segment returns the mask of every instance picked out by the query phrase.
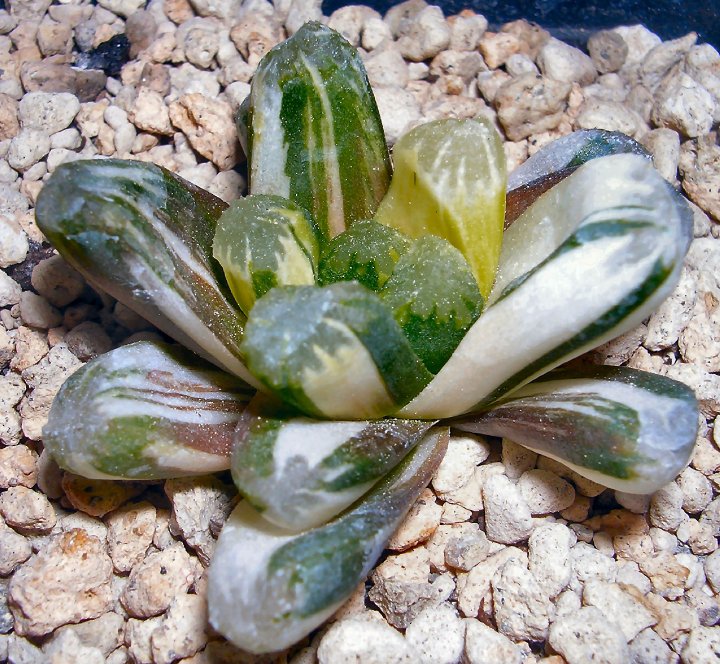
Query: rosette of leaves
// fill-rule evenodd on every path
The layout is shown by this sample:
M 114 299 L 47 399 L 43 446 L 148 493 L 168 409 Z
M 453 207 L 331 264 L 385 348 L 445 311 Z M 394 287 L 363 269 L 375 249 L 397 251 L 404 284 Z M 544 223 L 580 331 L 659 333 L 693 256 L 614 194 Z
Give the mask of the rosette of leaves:
M 597 131 L 579 132 L 546 147 L 511 175 L 508 189 L 502 144 L 485 119 L 436 121 L 411 130 L 393 147 L 394 174 L 371 89 L 357 53 L 337 33 L 311 22 L 262 60 L 238 120 L 248 156 L 251 194 L 230 206 L 158 166 L 110 159 L 60 165 L 42 191 L 37 202 L 37 224 L 67 260 L 93 284 L 135 310 L 184 347 L 144 341 L 114 350 L 88 363 L 68 379 L 55 400 L 43 439 L 60 466 L 90 478 L 150 479 L 230 470 L 243 498 L 224 527 L 210 571 L 210 618 L 214 627 L 241 648 L 260 654 L 292 645 L 330 616 L 371 569 L 388 539 L 441 461 L 451 427 L 508 439 L 556 459 L 597 482 L 631 493 L 650 493 L 672 479 L 690 460 L 698 412 L 692 391 L 669 379 L 621 367 L 556 368 L 639 324 L 675 287 L 691 235 L 690 213 L 683 199 L 656 173 L 643 150 L 628 137 Z

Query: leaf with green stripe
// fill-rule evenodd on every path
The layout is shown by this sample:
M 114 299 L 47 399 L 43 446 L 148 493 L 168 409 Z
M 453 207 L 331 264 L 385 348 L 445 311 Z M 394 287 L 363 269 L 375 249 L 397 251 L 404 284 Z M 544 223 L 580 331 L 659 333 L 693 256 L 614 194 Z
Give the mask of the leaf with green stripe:
M 258 385 L 239 358 L 245 318 L 235 304 L 219 266 L 212 256 L 212 244 L 217 220 L 227 206 L 223 201 L 160 167 L 142 162 L 117 160 L 93 160 L 62 164 L 53 174 L 38 196 L 36 215 L 38 226 L 68 262 L 91 283 L 132 309 L 182 344 L 253 385 Z
M 341 281 L 357 281 L 369 289 L 376 291 L 383 287 L 392 274 L 399 259 L 411 246 L 410 240 L 398 231 L 372 220 L 362 220 L 355 223 L 342 233 L 331 240 L 324 249 L 319 268 L 319 284 L 324 285 Z
M 263 395 L 257 395 L 243 415 L 236 430 L 232 464 L 233 479 L 241 492 L 265 518 L 282 528 L 297 532 L 322 525 L 363 495 L 377 481 L 391 470 L 427 432 L 433 423 L 414 420 L 387 419 L 371 421 L 321 421 L 304 417 L 280 403 Z
M 314 285 L 318 266 L 319 245 L 314 226 L 307 212 L 290 201 L 277 196 L 254 195 L 235 201 L 219 218 L 213 244 L 213 254 L 223 267 L 229 285 L 236 300 L 244 312 L 248 314 L 256 301 L 272 288 L 281 285 Z
M 355 282 L 342 282 L 321 288 L 304 286 L 275 288 L 255 304 L 246 326 L 243 350 L 248 366 L 255 376 L 284 401 L 315 417 L 342 419 L 375 419 L 394 412 L 397 408 L 411 400 L 432 378 L 415 353 L 389 310 L 376 294 Z
M 676 285 L 691 236 L 690 210 L 646 160 L 636 155 L 621 154 L 589 161 L 538 199 L 506 232 L 496 282 L 485 311 L 467 333 L 448 362 L 421 394 L 397 414 L 402 417 L 448 417 L 485 407 L 547 371 L 635 327 L 667 297 Z
M 643 146 L 625 134 L 596 129 L 578 131 L 551 142 L 510 173 L 508 179 L 505 223 L 506 227 L 513 223 L 539 196 L 573 172 L 589 160 L 617 154 L 637 154 L 651 161 L 651 156 Z
M 372 217 L 389 184 L 391 167 L 379 114 L 362 62 L 356 50 L 336 32 L 317 22 L 308 22 L 288 40 L 271 50 L 262 59 L 254 76 L 248 106 L 242 112 L 249 155 L 250 192 L 254 194 L 274 194 L 288 198 L 310 212 L 326 240 L 336 236 L 355 221 Z
M 52 405 L 48 421 L 43 430 L 43 444 L 61 467 L 84 477 L 98 479 L 157 479 L 211 473 L 229 468 L 234 429 L 253 392 L 245 383 L 207 363 L 188 351 L 177 346 L 147 342 L 137 342 L 105 353 L 77 370 L 62 386 Z
M 399 230 L 414 239 L 430 234 L 445 238 L 462 253 L 470 265 L 484 297 L 488 295 L 493 283 L 502 240 L 506 185 L 505 158 L 501 140 L 492 124 L 483 117 L 473 120 L 440 120 L 418 126 L 401 137 L 393 147 L 394 174 L 387 196 L 383 199 L 375 218 L 382 223 Z
M 483 299 L 469 266 L 463 255 L 448 242 L 433 236 L 425 236 L 415 242 L 410 250 L 400 258 L 391 277 L 380 294 L 383 300 L 393 311 L 396 319 L 408 338 L 413 349 L 431 373 L 437 373 L 447 361 L 469 328 L 477 319 L 482 309 Z
M 214 628 L 238 647 L 253 653 L 277 651 L 295 643 L 328 618 L 348 597 L 369 572 L 382 552 L 385 544 L 436 470 L 447 448 L 448 432 L 447 428 L 437 428 L 429 432 L 395 469 L 345 512 L 326 525 L 300 534 L 292 534 L 267 522 L 246 502 L 242 502 L 231 515 L 221 533 L 209 572 L 209 601 L 210 621 Z
M 605 486 L 635 494 L 650 494 L 674 479 L 689 462 L 696 439 L 698 408 L 693 391 L 685 385 L 665 377 L 622 367 L 601 366 L 577 371 L 557 371 L 526 385 L 484 413 L 470 416 L 452 424 L 460 429 L 488 435 L 504 437 L 544 455 L 554 458 L 586 477 Z

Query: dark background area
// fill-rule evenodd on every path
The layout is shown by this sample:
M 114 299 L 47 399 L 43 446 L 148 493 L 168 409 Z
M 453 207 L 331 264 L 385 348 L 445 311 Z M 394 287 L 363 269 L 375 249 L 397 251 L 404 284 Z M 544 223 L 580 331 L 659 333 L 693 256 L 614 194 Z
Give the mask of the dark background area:
M 542 27 L 548 29 L 557 37 L 578 46 L 584 47 L 589 35 L 600 29 L 641 23 L 665 40 L 679 37 L 691 31 L 698 32 L 700 42 L 708 42 L 720 49 L 720 0 L 608 0 L 604 2 L 591 2 L 580 0 L 427 0 L 429 4 L 438 4 L 448 16 L 467 8 L 472 9 L 486 17 L 494 29 L 508 21 L 523 18 L 539 23 Z M 339 0 L 324 0 L 323 11 L 328 15 L 337 8 L 349 4 L 363 4 L 371 6 L 383 13 L 397 2 L 388 2 L 384 0 L 355 0 L 351 2 Z

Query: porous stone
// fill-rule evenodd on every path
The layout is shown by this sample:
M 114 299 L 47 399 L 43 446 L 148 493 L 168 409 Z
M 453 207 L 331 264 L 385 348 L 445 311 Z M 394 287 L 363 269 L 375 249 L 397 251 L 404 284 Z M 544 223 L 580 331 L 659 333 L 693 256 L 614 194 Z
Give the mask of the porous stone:
M 575 542 L 575 537 L 570 529 L 560 523 L 549 523 L 535 529 L 529 537 L 528 546 L 529 569 L 540 585 L 551 598 L 560 594 L 566 587 L 570 581 L 572 574 L 572 569 L 570 551 Z
M 15 137 L 20 129 L 20 125 L 18 115 L 18 102 L 12 97 L 4 93 L 0 93 L 0 140 L 4 141 Z
M 141 502 L 124 506 L 112 512 L 107 518 L 108 531 L 107 536 L 108 552 L 113 562 L 114 569 L 118 572 L 129 572 L 134 566 L 142 561 L 151 543 L 155 528 L 156 509 L 151 503 Z
M 492 580 L 494 614 L 500 632 L 514 640 L 540 641 L 546 639 L 552 609 L 549 596 L 540 585 L 525 564 L 516 559 L 510 559 Z
M 435 495 L 427 488 L 419 497 L 387 544 L 388 550 L 403 551 L 411 548 L 431 537 L 440 523 L 443 508 L 435 500 Z
M 575 501 L 575 491 L 571 484 L 546 470 L 532 469 L 524 473 L 520 478 L 518 484 L 521 493 L 532 514 L 546 514 L 560 511 L 568 507 Z
M 48 154 L 50 150 L 50 136 L 46 131 L 39 129 L 21 129 L 19 133 L 12 139 L 10 145 L 7 155 L 7 160 L 9 165 L 16 170 L 22 172 L 27 170 Z
M 119 507 L 142 491 L 142 485 L 131 482 L 117 482 L 109 480 L 102 480 L 88 479 L 65 471 L 62 478 L 62 486 L 65 497 L 75 509 L 94 517 L 101 517 Z
M 27 533 L 45 533 L 51 530 L 56 522 L 56 516 L 51 504 L 43 494 L 21 485 L 10 487 L 0 495 L 0 512 L 8 525 Z
M 597 73 L 591 58 L 580 50 L 552 37 L 541 49 L 537 59 L 537 63 L 543 75 L 554 80 L 583 85 L 588 85 L 596 79 Z
M 447 542 L 444 553 L 446 565 L 457 570 L 468 571 L 487 558 L 492 553 L 493 548 L 484 532 L 478 529 L 477 531 L 471 531 L 452 538 Z
M 489 445 L 483 440 L 478 437 L 469 435 L 462 436 L 452 435 L 449 441 L 447 451 L 433 477 L 432 485 L 436 492 L 440 494 L 448 493 L 459 489 L 467 483 L 473 474 L 474 468 L 486 460 L 490 452 Z
M 628 642 L 633 640 L 641 631 L 656 624 L 657 619 L 647 608 L 625 592 L 619 585 L 595 580 L 591 580 L 583 588 L 583 603 L 588 606 L 594 606 L 601 610 L 609 621 L 617 623 Z
M 682 651 L 682 662 L 693 663 L 713 662 L 720 659 L 720 626 L 710 627 L 699 626 L 692 630 L 685 646 Z
M 435 606 L 430 606 L 419 613 L 406 629 L 404 636 L 415 652 L 419 654 L 423 661 L 432 662 L 439 664 L 452 664 L 459 661 L 463 653 L 465 642 L 465 623 L 458 615 L 456 609 L 446 602 Z
M 682 187 L 689 197 L 701 208 L 716 220 L 720 222 L 720 198 L 716 195 L 720 188 L 720 146 L 716 145 L 712 139 L 701 139 L 696 142 L 687 140 L 682 146 L 679 167 L 682 177 Z
M 18 445 L 16 446 L 0 448 L 0 488 L 5 489 L 15 486 L 23 486 L 29 488 L 33 487 L 37 480 L 37 454 L 25 445 Z
M 571 579 L 571 585 L 575 579 L 579 584 L 583 584 L 593 579 L 611 582 L 615 581 L 617 570 L 615 562 L 612 558 L 602 553 L 592 546 L 579 540 L 571 549 L 570 556 L 573 572 L 574 579 Z
M 656 593 L 671 600 L 677 599 L 682 596 L 690 573 L 687 567 L 681 563 L 677 556 L 665 551 L 661 551 L 637 562 L 641 571 L 649 578 Z
M 450 48 L 454 50 L 465 51 L 474 51 L 478 46 L 480 40 L 487 29 L 488 25 L 488 21 L 485 17 L 470 10 L 463 10 L 457 15 L 448 20 L 451 30 Z
M 447 48 L 450 42 L 451 32 L 440 7 L 431 5 L 424 8 L 402 29 L 397 43 L 401 53 L 408 60 L 419 62 L 433 58 L 441 51 Z
M 80 103 L 75 95 L 68 93 L 50 93 L 37 91 L 27 93 L 19 103 L 18 110 L 19 120 L 22 128 L 40 130 L 50 134 L 54 134 L 70 126 L 80 109 Z
M 597 608 L 591 606 L 582 608 L 574 614 L 563 616 L 553 623 L 549 632 L 549 641 L 555 651 L 561 654 L 569 664 L 579 664 L 591 661 L 606 664 L 623 664 L 629 661 L 629 654 L 625 638 L 619 626 L 614 622 L 609 621 L 605 615 Z
M 153 90 L 142 86 L 138 91 L 132 107 L 128 110 L 128 118 L 139 130 L 164 135 L 173 135 L 173 129 L 171 123 L 168 109 L 165 105 L 161 95 Z
M 398 628 L 404 628 L 427 606 L 438 604 L 448 599 L 455 587 L 448 575 L 440 575 L 433 581 L 429 581 L 430 569 L 429 553 L 424 548 L 417 548 L 411 551 L 388 557 L 372 574 L 373 586 L 367 595 L 382 611 L 389 623 Z
M 194 563 L 182 544 L 178 542 L 162 551 L 149 555 L 132 569 L 127 585 L 121 596 L 121 603 L 132 617 L 147 618 L 158 615 L 167 610 L 174 597 L 187 592 L 194 581 L 197 573 L 196 563 Z
M 680 475 L 676 481 L 683 495 L 683 501 L 682 506 L 683 510 L 689 514 L 697 514 L 703 511 L 713 498 L 713 490 L 710 481 L 700 472 L 688 466 Z
M 378 88 L 374 91 L 377 104 L 380 114 L 387 142 L 392 145 L 403 133 L 420 121 L 421 117 L 421 108 L 415 96 L 410 92 L 398 86 L 386 86 Z
M 501 662 L 505 664 L 520 664 L 524 658 L 523 650 L 503 634 L 498 632 L 478 620 L 466 620 L 465 655 L 469 664 L 489 664 Z
M 198 93 L 192 93 L 181 96 L 179 100 L 170 104 L 170 117 L 172 124 L 183 132 L 195 150 L 210 160 L 221 170 L 226 170 L 236 165 L 240 158 L 240 147 L 237 139 L 230 105 L 222 100 L 212 99 Z
M 587 43 L 588 52 L 597 71 L 603 74 L 617 71 L 624 65 L 628 52 L 628 47 L 626 42 L 620 35 L 615 32 L 607 30 L 602 30 L 591 35 Z
M 123 642 L 125 622 L 124 618 L 117 613 L 110 611 L 97 618 L 89 620 L 73 625 L 66 625 L 59 628 L 54 632 L 54 638 L 67 633 L 72 633 L 80 645 L 97 650 L 101 653 L 102 657 L 107 657 L 117 649 Z
M 509 140 L 518 141 L 531 135 L 556 128 L 561 122 L 571 88 L 571 83 L 556 81 L 531 73 L 512 79 L 500 87 L 494 100 L 500 122 Z
M 98 617 L 110 609 L 112 602 L 110 583 L 112 572 L 112 563 L 99 539 L 88 536 L 83 530 L 72 530 L 55 537 L 33 558 L 15 573 L 9 587 L 10 606 L 15 619 L 15 630 L 20 635 L 34 637 L 43 636 L 61 625 Z
M 160 625 L 152 632 L 151 641 L 151 646 L 153 661 L 157 664 L 171 664 L 179 658 L 190 657 L 200 650 L 206 645 L 208 637 L 207 608 L 207 599 L 198 595 L 185 594 L 176 597 L 172 602 Z
M 493 32 L 486 32 L 481 39 L 479 43 L 479 49 L 487 65 L 492 69 L 496 69 L 502 65 L 514 55 L 525 51 L 526 47 L 520 38 L 512 33 L 502 32 L 497 33 Z
M 22 290 L 20 285 L 3 271 L 0 271 L 0 307 L 5 307 L 14 305 L 19 303 Z
M 27 538 L 6 525 L 4 521 L 0 519 L 0 574 L 4 576 L 9 575 L 15 570 L 17 566 L 25 562 L 32 554 L 32 544 Z
M 682 491 L 677 483 L 672 482 L 653 494 L 650 504 L 649 515 L 650 523 L 655 526 L 671 532 L 674 532 L 683 520 L 687 518 L 682 509 L 683 499 Z
M 697 42 L 697 34 L 692 32 L 678 39 L 663 42 L 652 48 L 644 58 L 640 68 L 640 74 L 643 84 L 650 89 L 654 89 L 671 70 L 676 65 L 681 61 L 689 50 Z
M 683 72 L 679 72 L 664 81 L 658 88 L 657 101 L 652 114 L 653 121 L 660 127 L 668 127 L 677 131 L 683 135 L 692 138 L 706 134 L 713 125 L 716 108 L 715 100 L 707 90 Z
M 62 316 L 59 311 L 48 302 L 45 298 L 30 291 L 25 291 L 21 294 L 20 303 L 20 313 L 23 323 L 31 327 L 42 329 L 47 329 L 58 326 L 62 321 Z
M 214 476 L 206 476 L 198 478 L 179 478 L 166 481 L 164 489 L 172 504 L 172 513 L 169 524 L 170 531 L 184 540 L 195 551 L 204 564 L 209 564 L 215 545 L 215 537 L 228 517 L 236 494 L 234 488 L 224 483 Z
M 367 664 L 379 664 L 390 661 L 400 664 L 413 664 L 418 661 L 418 655 L 407 640 L 397 631 L 380 619 L 358 616 L 337 622 L 325 633 L 320 642 L 317 654 L 319 664 L 328 664 L 345 661 L 363 662 Z
M 28 253 L 29 245 L 27 236 L 18 222 L 14 218 L 0 213 L 0 268 L 5 268 L 23 261 Z
M 65 336 L 64 341 L 71 352 L 82 361 L 86 362 L 108 351 L 112 348 L 112 341 L 109 336 L 101 325 L 92 321 L 83 321 L 71 329 Z
M 511 482 L 506 476 L 499 474 L 490 476 L 485 482 L 482 491 L 485 514 L 486 533 L 491 540 L 506 544 L 510 544 L 523 541 L 530 535 L 533 527 L 533 522 L 529 507 L 518 487 Z
M 51 304 L 57 307 L 64 307 L 71 303 L 79 297 L 85 287 L 85 282 L 81 275 L 75 270 L 58 254 L 39 262 L 33 269 L 31 279 L 32 287 Z

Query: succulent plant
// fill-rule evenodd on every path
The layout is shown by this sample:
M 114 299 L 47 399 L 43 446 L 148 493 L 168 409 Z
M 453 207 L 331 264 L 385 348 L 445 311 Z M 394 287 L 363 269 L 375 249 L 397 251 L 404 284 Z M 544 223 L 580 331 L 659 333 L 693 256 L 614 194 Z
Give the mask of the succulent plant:
M 394 175 L 378 112 L 359 55 L 337 33 L 311 22 L 262 60 L 238 120 L 248 159 L 251 194 L 229 206 L 164 169 L 144 163 L 110 160 L 67 163 L 58 168 L 39 195 L 36 218 L 43 232 L 88 281 L 138 312 L 184 347 L 145 341 L 118 348 L 88 363 L 64 384 L 54 403 L 43 439 L 60 466 L 89 478 L 152 479 L 230 470 L 243 497 L 221 533 L 210 571 L 210 620 L 216 628 L 239 647 L 260 654 L 292 645 L 330 616 L 371 569 L 388 539 L 442 460 L 450 427 L 508 439 L 556 459 L 597 482 L 631 493 L 650 493 L 670 481 L 690 460 L 698 410 L 691 389 L 670 379 L 625 368 L 563 364 L 639 324 L 674 289 L 691 236 L 691 216 L 683 199 L 656 173 L 643 149 L 628 137 L 595 130 L 573 134 L 544 148 L 506 179 L 503 148 L 491 123 L 485 119 L 436 121 L 411 130 L 394 145 Z

